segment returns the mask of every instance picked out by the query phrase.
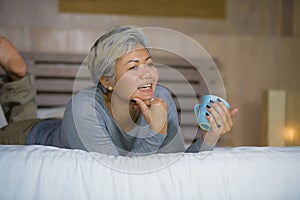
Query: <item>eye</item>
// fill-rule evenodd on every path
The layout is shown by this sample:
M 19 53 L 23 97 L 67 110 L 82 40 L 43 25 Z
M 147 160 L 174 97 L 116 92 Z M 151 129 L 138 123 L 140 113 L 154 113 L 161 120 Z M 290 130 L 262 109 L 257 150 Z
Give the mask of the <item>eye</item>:
M 128 69 L 130 70 L 137 70 L 138 68 L 138 66 L 133 66 Z
M 146 66 L 149 67 L 154 67 L 154 63 L 150 62 L 152 63 L 147 63 Z

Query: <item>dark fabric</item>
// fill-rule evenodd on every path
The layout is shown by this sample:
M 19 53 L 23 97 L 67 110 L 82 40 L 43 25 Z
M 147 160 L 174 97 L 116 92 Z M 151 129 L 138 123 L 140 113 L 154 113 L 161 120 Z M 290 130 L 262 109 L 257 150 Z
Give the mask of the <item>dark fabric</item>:
M 33 127 L 43 119 L 39 119 L 35 118 L 33 119 L 29 119 L 11 123 L 4 127 L 0 129 L 0 144 L 20 145 L 24 145 L 27 137 Z
M 26 141 L 26 145 L 42 145 L 59 147 L 68 148 L 69 146 L 65 140 L 62 136 L 60 132 L 61 132 L 62 119 L 59 119 L 52 118 L 48 119 L 44 119 L 44 120 L 39 122 L 38 125 L 33 127 L 29 135 L 27 136 Z

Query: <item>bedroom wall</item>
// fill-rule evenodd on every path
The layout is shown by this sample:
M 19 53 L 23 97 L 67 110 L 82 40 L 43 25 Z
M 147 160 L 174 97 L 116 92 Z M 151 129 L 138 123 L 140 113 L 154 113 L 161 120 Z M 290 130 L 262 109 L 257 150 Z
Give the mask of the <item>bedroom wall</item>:
M 282 89 L 292 91 L 300 91 L 300 81 L 299 77 L 300 71 L 300 1 L 294 0 L 247 0 L 243 1 L 235 0 L 227 0 L 227 15 L 225 19 L 176 18 L 158 17 L 79 14 L 58 13 L 58 0 L 12 0 L 0 0 L 0 34 L 5 36 L 11 40 L 20 51 L 67 53 L 86 53 L 98 36 L 110 28 L 117 25 L 133 24 L 141 26 L 155 26 L 173 29 L 188 35 L 200 43 L 207 50 L 210 55 L 218 60 L 219 67 L 225 82 L 228 99 L 232 105 L 238 107 L 240 111 L 234 120 L 235 124 L 234 129 L 220 141 L 221 145 L 228 146 L 251 145 L 261 145 L 261 100 L 263 91 L 270 89 Z M 188 46 L 179 42 L 181 48 L 193 55 L 197 56 L 196 52 L 190 52 Z M 169 40 L 161 40 L 167 43 Z

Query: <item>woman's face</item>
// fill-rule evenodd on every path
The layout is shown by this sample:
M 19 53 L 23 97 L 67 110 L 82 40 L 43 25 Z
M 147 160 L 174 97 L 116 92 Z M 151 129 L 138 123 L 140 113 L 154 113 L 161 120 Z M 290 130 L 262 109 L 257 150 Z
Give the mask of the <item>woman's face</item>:
M 133 98 L 139 98 L 142 100 L 147 100 L 154 97 L 154 93 L 156 88 L 156 84 L 158 79 L 158 73 L 156 67 L 154 66 L 152 58 L 147 49 L 141 45 L 137 45 L 137 47 L 128 53 L 117 60 L 115 68 L 115 82 L 116 84 L 114 90 L 115 94 L 121 99 L 127 101 Z

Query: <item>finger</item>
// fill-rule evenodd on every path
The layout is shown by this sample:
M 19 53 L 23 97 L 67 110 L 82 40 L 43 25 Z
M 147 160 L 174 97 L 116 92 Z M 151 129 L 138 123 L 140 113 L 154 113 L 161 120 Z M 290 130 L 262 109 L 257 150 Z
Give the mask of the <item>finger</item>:
M 224 128 L 222 132 L 222 134 L 224 134 L 230 131 L 233 126 L 232 114 L 231 110 L 227 109 L 226 114 L 226 121 L 224 123 Z M 238 110 L 236 109 L 235 109 L 234 112 L 235 115 Z
M 220 135 L 222 131 L 221 127 L 218 127 L 217 123 L 214 118 L 213 116 L 208 113 L 207 113 L 206 117 L 209 122 L 210 122 L 210 126 L 211 128 L 209 132 L 212 133 L 219 135 Z
M 225 116 L 224 115 L 223 127 L 222 134 L 224 134 L 229 131 L 231 130 L 231 128 L 233 125 L 232 117 L 231 116 L 230 111 L 223 102 L 218 100 L 218 103 L 224 112 Z
M 144 101 L 138 98 L 136 98 L 132 99 L 135 100 L 136 105 L 138 106 L 143 115 L 145 120 L 147 123 L 148 124 L 152 123 L 151 122 L 150 110 L 149 108 Z
M 225 109 L 224 114 L 225 114 L 223 123 L 222 126 L 223 124 L 222 132 L 221 134 L 223 135 L 231 130 L 231 128 L 233 125 L 232 117 L 231 116 L 230 111 L 223 103 L 222 108 Z
M 229 123 L 225 122 L 223 125 L 221 135 L 223 135 L 230 131 L 231 129 L 231 125 L 230 127 Z
M 156 103 L 163 102 L 163 99 L 159 98 L 153 98 L 153 99 L 149 101 L 150 100 L 148 100 L 150 104 L 155 104 Z
M 154 98 L 148 98 L 150 99 L 143 100 L 145 104 L 149 107 L 151 107 L 152 102 L 156 99 Z
M 221 125 L 224 124 L 226 117 L 226 109 L 225 111 L 221 104 L 217 103 L 211 103 L 211 107 L 210 111 L 217 124 L 217 125 Z
M 223 111 L 225 114 L 228 110 L 228 109 L 224 103 L 222 101 L 218 100 L 217 103 L 222 110 L 221 113 Z
M 155 105 L 157 105 L 162 106 L 167 112 L 168 108 L 168 104 L 162 99 L 160 98 L 156 98 L 150 102 L 150 107 L 149 105 L 150 108 Z
M 227 117 L 229 123 L 231 127 L 233 126 L 233 122 L 232 117 L 234 117 L 238 111 L 238 108 L 234 108 L 236 109 L 228 110 Z
M 146 113 L 149 112 L 149 108 L 148 107 L 144 101 L 138 98 L 134 98 L 130 101 L 135 102 L 136 106 L 137 104 L 142 113 Z
M 235 116 L 238 111 L 239 111 L 238 108 L 234 108 L 236 109 L 232 109 L 230 112 L 232 117 Z
M 229 110 L 225 105 L 223 102 L 219 102 L 220 105 L 222 105 L 222 108 L 225 109 L 226 113 L 226 120 L 224 124 L 224 131 L 223 129 L 224 134 L 229 131 L 230 131 L 233 125 L 232 117 L 238 112 L 238 109 L 236 108 L 232 110 Z
M 226 121 L 230 127 L 230 130 L 233 125 L 233 123 L 230 111 L 228 108 L 226 111 Z

